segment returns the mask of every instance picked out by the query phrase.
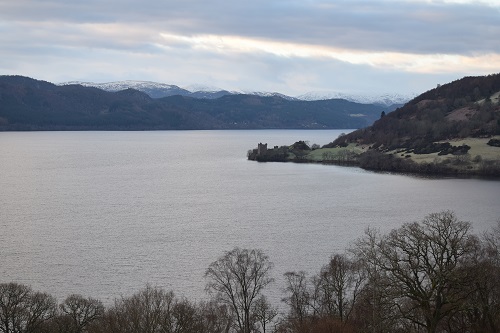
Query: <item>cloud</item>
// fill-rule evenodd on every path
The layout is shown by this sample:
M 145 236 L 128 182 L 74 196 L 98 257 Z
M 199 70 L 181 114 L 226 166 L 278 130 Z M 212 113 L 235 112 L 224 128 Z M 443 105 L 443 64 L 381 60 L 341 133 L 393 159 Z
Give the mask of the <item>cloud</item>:
M 434 84 L 442 78 L 456 79 L 463 75 L 489 74 L 500 69 L 500 21 L 500 1 L 374 0 L 255 0 L 251 1 L 147 0 L 139 2 L 130 0 L 85 1 L 47 0 L 0 1 L 0 46 L 3 58 L 0 71 L 13 74 L 20 69 L 34 77 L 38 73 L 48 79 L 61 76 L 62 80 L 99 78 L 120 79 L 148 79 L 177 84 L 199 82 L 221 84 L 224 88 L 262 86 L 293 91 L 300 89 L 326 89 L 340 86 L 339 82 L 364 82 L 368 76 L 373 81 L 365 86 L 377 86 L 376 75 L 396 89 L 403 89 L 396 82 L 402 78 L 418 77 L 420 86 Z
M 476 56 L 433 54 L 428 55 L 392 52 L 372 52 L 337 48 L 325 46 L 291 43 L 287 43 L 230 36 L 200 35 L 188 37 L 162 33 L 161 37 L 165 40 L 165 45 L 185 45 L 194 49 L 200 49 L 218 53 L 252 53 L 256 52 L 272 54 L 279 57 L 318 58 L 329 58 L 353 64 L 369 65 L 375 67 L 392 68 L 406 71 L 427 73 L 434 72 L 452 72 L 465 66 L 470 70 L 485 71 L 493 71 L 500 68 L 500 55 L 492 54 L 485 54 Z
M 22 0 L 2 3 L 0 7 L 4 21 L 52 22 L 63 24 L 103 23 L 108 24 L 118 23 L 144 27 L 148 29 L 169 32 L 176 35 L 229 35 L 255 39 L 268 39 L 282 42 L 321 45 L 333 47 L 379 51 L 391 51 L 417 53 L 468 53 L 471 49 L 479 52 L 500 52 L 500 43 L 495 42 L 500 32 L 498 20 L 500 6 L 492 7 L 495 2 L 453 1 L 380 1 L 340 0 L 334 1 L 275 1 L 225 1 L 219 0 L 205 1 L 197 0 L 173 1 L 147 0 L 142 2 L 123 0 L 73 2 L 63 1 L 35 1 Z

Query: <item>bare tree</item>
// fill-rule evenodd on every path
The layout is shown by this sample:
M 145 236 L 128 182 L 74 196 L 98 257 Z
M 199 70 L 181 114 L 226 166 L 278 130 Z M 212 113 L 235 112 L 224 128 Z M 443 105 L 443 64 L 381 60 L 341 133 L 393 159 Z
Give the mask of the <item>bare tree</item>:
M 489 331 L 494 332 L 500 332 L 500 220 L 498 220 L 497 225 L 489 232 L 484 235 L 484 241 L 486 252 L 485 264 L 487 267 L 480 276 L 483 276 L 484 285 L 484 293 L 482 294 L 484 318 Z
M 193 304 L 186 299 L 182 299 L 176 301 L 173 307 L 172 312 L 172 318 L 171 322 L 170 331 L 167 330 L 166 332 L 179 333 L 205 333 L 207 332 L 202 325 L 202 322 L 199 309 L 195 304 Z
M 59 306 L 62 312 L 69 320 L 67 322 L 69 327 L 66 327 L 65 331 L 79 333 L 86 332 L 89 325 L 100 318 L 104 315 L 104 307 L 101 301 L 91 298 L 85 298 L 80 295 L 74 294 L 67 297 L 63 303 Z
M 262 333 L 266 333 L 268 327 L 274 320 L 278 313 L 277 309 L 270 304 L 265 296 L 261 295 L 254 303 L 253 308 L 253 313 L 255 317 L 255 322 L 259 324 Z
M 469 276 L 469 282 L 463 285 L 462 290 L 464 302 L 459 311 L 456 312 L 449 321 L 450 331 L 463 331 L 468 330 L 474 332 L 499 332 L 500 328 L 500 220 L 495 228 L 483 235 L 483 241 L 478 249 L 472 253 L 461 269 L 460 274 L 463 276 Z
M 398 229 L 392 231 L 375 243 L 373 249 L 369 249 L 364 252 L 370 255 L 365 258 L 368 263 L 376 267 L 385 278 L 386 286 L 386 291 L 402 317 L 408 321 L 409 325 L 422 328 L 429 332 L 436 332 L 442 319 L 452 313 L 461 303 L 459 288 L 463 283 L 463 277 L 457 273 L 461 262 L 477 245 L 477 239 L 470 234 L 470 223 L 459 221 L 451 211 L 429 214 L 422 222 L 405 224 Z
M 462 301 L 460 306 L 451 314 L 447 320 L 448 332 L 498 332 L 500 327 L 500 266 L 496 265 L 487 254 L 482 247 L 462 266 L 457 274 L 463 277 L 469 277 L 459 290 Z
M 284 274 L 286 286 L 285 289 L 286 297 L 281 300 L 289 306 L 288 322 L 294 327 L 294 331 L 302 332 L 307 325 L 311 315 L 311 309 L 314 309 L 312 302 L 313 297 L 311 295 L 307 277 L 304 271 L 298 272 L 288 272 Z
M 5 284 L 0 284 L 0 331 L 3 333 L 31 333 L 40 332 L 43 325 L 49 320 L 55 316 L 57 307 L 55 298 L 45 293 L 35 292 L 29 287 L 21 284 L 13 283 L 7 283 Z
M 388 295 L 386 291 L 390 288 L 391 284 L 388 279 L 385 271 L 381 270 L 377 264 L 378 250 L 378 246 L 382 238 L 379 230 L 369 228 L 365 230 L 365 236 L 357 240 L 353 248 L 348 250 L 355 256 L 356 260 L 364 271 L 367 279 L 361 290 L 355 309 L 356 319 L 363 329 L 370 332 L 377 333 L 396 331 L 395 329 L 399 314 L 396 314 L 393 301 Z
M 199 304 L 200 318 L 202 325 L 203 329 L 202 333 L 229 333 L 234 321 L 234 317 L 226 304 L 221 304 L 215 301 L 210 301 L 208 302 L 203 302 Z
M 252 319 L 254 318 L 252 313 L 253 305 L 256 299 L 260 296 L 262 291 L 267 285 L 274 280 L 269 276 L 273 266 L 266 255 L 260 250 L 252 250 L 236 248 L 224 254 L 224 255 L 217 260 L 210 264 L 204 276 L 209 280 L 206 286 L 206 290 L 211 293 L 215 293 L 219 300 L 230 307 L 234 313 L 239 331 L 243 333 L 251 333 L 253 325 Z
M 315 294 L 318 299 L 317 303 L 320 305 L 320 314 L 323 316 L 338 317 L 342 323 L 348 320 L 360 291 L 366 276 L 358 263 L 348 258 L 344 255 L 335 254 L 331 258 L 329 264 L 323 267 L 320 273 L 314 280 L 316 281 L 315 286 L 316 290 Z
M 500 266 L 500 220 L 498 220 L 497 225 L 493 227 L 491 231 L 485 233 L 483 237 L 485 242 L 487 251 L 489 256 L 490 257 L 494 260 L 497 265 Z
M 172 291 L 168 292 L 160 288 L 154 287 L 147 285 L 144 289 L 140 291 L 128 298 L 123 298 L 116 301 L 114 306 L 107 314 L 105 321 L 106 328 L 104 332 L 136 333 L 135 332 L 149 333 L 166 332 L 174 332 L 172 329 L 172 313 L 175 302 L 175 297 Z

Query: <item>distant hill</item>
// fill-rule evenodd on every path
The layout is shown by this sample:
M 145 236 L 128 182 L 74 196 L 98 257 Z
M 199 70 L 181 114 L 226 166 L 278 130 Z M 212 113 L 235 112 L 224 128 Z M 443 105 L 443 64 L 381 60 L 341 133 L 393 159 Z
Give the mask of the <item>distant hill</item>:
M 138 81 L 128 80 L 126 81 L 120 81 L 104 83 L 99 83 L 75 81 L 59 83 L 59 85 L 73 85 L 77 84 L 89 87 L 95 87 L 104 90 L 114 92 L 131 88 L 144 92 L 153 98 L 159 98 L 177 95 L 198 98 L 213 99 L 228 95 L 237 95 L 241 94 L 262 96 L 263 97 L 281 97 L 288 100 L 297 100 L 312 101 L 336 99 L 344 99 L 348 101 L 363 104 L 374 104 L 379 105 L 393 109 L 403 105 L 417 95 L 416 93 L 410 94 L 384 93 L 358 93 L 320 92 L 309 92 L 296 97 L 288 96 L 277 92 L 255 91 L 229 91 L 215 87 L 211 87 L 202 85 L 193 85 L 182 88 L 176 85 L 147 81 Z
M 376 104 L 386 106 L 394 106 L 398 107 L 402 106 L 419 94 L 414 93 L 412 94 L 384 93 L 365 93 L 361 94 L 332 92 L 309 92 L 299 96 L 296 98 L 303 100 L 314 100 L 337 99 L 343 99 L 354 102 L 366 104 Z
M 72 85 L 81 85 L 87 87 L 95 87 L 106 91 L 115 92 L 128 89 L 133 89 L 138 90 L 147 94 L 153 98 L 160 98 L 173 96 L 177 95 L 202 99 L 216 99 L 228 95 L 255 95 L 263 97 L 281 97 L 288 100 L 299 100 L 297 99 L 280 93 L 260 92 L 249 92 L 229 91 L 217 88 L 200 85 L 193 85 L 184 88 L 174 85 L 148 81 L 141 81 L 128 80 L 124 81 L 120 81 L 101 83 L 74 81 L 58 83 L 59 86 Z M 318 98 L 318 100 L 329 99 L 335 99 L 333 98 Z M 307 101 L 312 99 L 303 99 Z M 371 103 L 363 103 L 366 104 L 373 104 Z
M 128 80 L 126 81 L 120 81 L 104 83 L 82 82 L 78 81 L 64 82 L 57 85 L 61 86 L 70 85 L 81 85 L 87 87 L 95 87 L 106 91 L 113 92 L 129 89 L 134 89 L 145 93 L 152 98 L 160 98 L 178 95 L 196 98 L 200 98 L 213 99 L 232 94 L 232 92 L 221 90 L 191 90 L 179 87 L 180 86 L 148 81 L 138 81 Z
M 329 129 L 362 128 L 369 125 L 379 118 L 382 112 L 389 112 L 390 108 L 381 106 L 355 103 L 340 99 L 316 101 L 303 101 L 286 99 L 280 96 L 238 95 L 230 94 L 211 99 L 190 97 L 178 95 L 155 99 L 146 93 L 133 89 L 118 90 L 113 92 L 78 84 L 56 85 L 51 83 L 20 76 L 0 76 L 0 130 L 126 130 L 187 129 L 260 129 L 264 128 Z
M 418 96 L 393 112 L 385 113 L 372 125 L 341 136 L 332 142 L 318 149 L 297 149 L 304 145 L 293 144 L 290 149 L 271 150 L 259 156 L 257 149 L 249 153 L 249 159 L 310 162 L 339 163 L 358 165 L 367 169 L 406 172 L 500 176 L 500 74 L 478 77 L 468 77 L 437 87 Z

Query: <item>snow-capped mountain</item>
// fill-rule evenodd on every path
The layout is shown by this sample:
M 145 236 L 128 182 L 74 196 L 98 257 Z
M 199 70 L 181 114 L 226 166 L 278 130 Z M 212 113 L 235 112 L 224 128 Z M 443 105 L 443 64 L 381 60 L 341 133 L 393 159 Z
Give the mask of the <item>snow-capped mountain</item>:
M 250 95 L 255 95 L 263 97 L 279 97 L 288 100 L 298 100 L 298 98 L 293 97 L 279 93 L 275 92 L 265 92 L 256 91 L 252 92 L 242 92 L 242 93 Z
M 120 91 L 131 88 L 144 92 L 153 98 L 159 98 L 177 95 L 187 96 L 195 98 L 214 99 L 233 93 L 217 88 L 210 88 L 206 86 L 191 86 L 187 88 L 182 88 L 176 85 L 167 84 L 148 81 L 138 81 L 128 80 L 126 81 L 120 81 L 104 83 L 85 82 L 75 81 L 60 83 L 58 85 L 64 85 L 77 84 L 89 87 L 95 87 L 104 90 L 114 92 Z
M 59 85 L 79 84 L 83 86 L 87 86 L 94 87 L 108 91 L 115 92 L 131 88 L 144 92 L 153 98 L 159 98 L 176 95 L 188 96 L 193 98 L 212 99 L 218 98 L 226 95 L 243 94 L 255 95 L 265 97 L 280 97 L 289 100 L 302 100 L 309 101 L 333 99 L 344 99 L 353 102 L 365 104 L 376 104 L 385 106 L 389 106 L 397 104 L 404 104 L 416 96 L 418 94 L 397 94 L 393 93 L 377 94 L 353 94 L 333 92 L 311 92 L 295 97 L 290 96 L 275 92 L 250 91 L 230 91 L 211 86 L 196 84 L 187 86 L 182 88 L 176 85 L 147 81 L 140 81 L 128 80 L 126 81 L 120 81 L 104 83 L 85 82 L 75 81 L 60 83 Z
M 148 81 L 140 81 L 128 80 L 126 81 L 121 81 L 102 83 L 86 82 L 74 81 L 59 83 L 59 85 L 65 85 L 78 84 L 84 86 L 91 87 L 95 87 L 106 91 L 115 92 L 125 90 L 131 88 L 141 91 L 147 94 L 153 98 L 158 98 L 175 95 L 188 95 L 191 93 L 189 91 L 181 88 L 179 86 L 167 84 Z
M 79 84 L 83 86 L 90 86 L 99 88 L 108 91 L 119 91 L 124 90 L 129 88 L 133 88 L 138 90 L 145 89 L 153 89 L 151 88 L 160 89 L 182 89 L 175 85 L 171 85 L 167 84 L 148 81 L 142 81 L 128 80 L 126 81 L 120 81 L 103 83 L 85 82 L 75 81 L 60 83 L 59 85 Z
M 184 87 L 183 88 L 195 94 L 201 95 L 202 92 L 210 93 L 214 94 L 215 93 L 219 93 L 224 92 L 227 94 L 240 94 L 255 95 L 263 97 L 280 97 L 289 100 L 298 100 L 296 98 L 276 92 L 254 91 L 234 90 L 230 91 L 222 89 L 217 87 L 199 84 L 195 84 Z
M 406 103 L 418 95 L 417 93 L 402 94 L 392 93 L 385 93 L 359 94 L 355 94 L 332 92 L 311 92 L 304 94 L 297 97 L 298 99 L 310 101 L 316 100 L 339 99 L 344 99 L 353 102 L 365 104 L 376 104 L 385 106 L 389 106 L 397 104 L 404 104 Z
M 191 84 L 193 85 L 184 86 L 183 89 L 187 90 L 193 93 L 196 92 L 217 92 L 225 90 L 218 87 L 201 84 Z

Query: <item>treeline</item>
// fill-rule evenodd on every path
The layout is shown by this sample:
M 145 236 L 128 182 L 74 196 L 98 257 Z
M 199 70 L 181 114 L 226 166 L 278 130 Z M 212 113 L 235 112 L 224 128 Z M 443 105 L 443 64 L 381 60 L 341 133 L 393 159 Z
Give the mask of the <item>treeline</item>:
M 316 273 L 310 276 L 304 271 L 286 272 L 283 299 L 285 311 L 281 312 L 264 297 L 266 287 L 273 281 L 272 274 L 273 264 L 262 251 L 236 248 L 227 252 L 211 264 L 205 272 L 209 300 L 197 303 L 178 297 L 172 292 L 148 285 L 130 297 L 116 299 L 114 305 L 107 308 L 98 300 L 78 295 L 71 295 L 59 305 L 52 296 L 15 283 L 0 284 L 0 333 L 27 332 L 68 333 L 72 332 L 113 333 L 131 332 L 248 333 L 399 332 L 498 332 L 500 328 L 500 219 L 497 226 L 482 235 L 472 234 L 470 222 L 459 221 L 452 211 L 429 214 L 422 221 L 404 224 L 386 234 L 370 228 L 345 253 L 333 254 L 328 262 Z
M 429 90 L 429 91 L 418 96 L 413 101 L 409 102 L 414 104 L 424 100 L 432 100 L 443 99 L 452 100 L 460 98 L 463 98 L 467 101 L 478 101 L 486 98 L 492 95 L 492 94 L 500 91 L 500 79 L 499 81 L 500 74 L 491 74 L 493 75 L 481 76 L 469 76 L 443 85 L 439 85 L 434 89 Z

